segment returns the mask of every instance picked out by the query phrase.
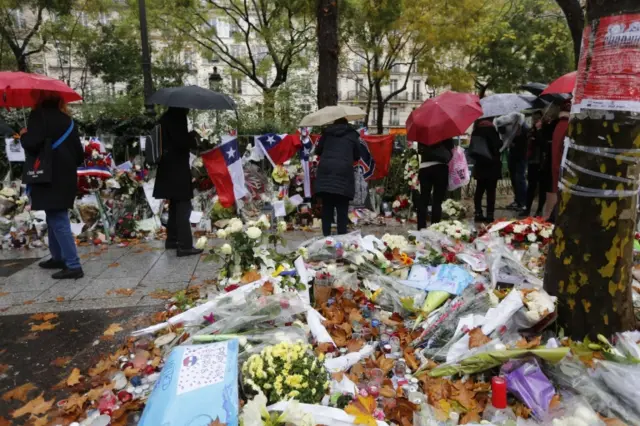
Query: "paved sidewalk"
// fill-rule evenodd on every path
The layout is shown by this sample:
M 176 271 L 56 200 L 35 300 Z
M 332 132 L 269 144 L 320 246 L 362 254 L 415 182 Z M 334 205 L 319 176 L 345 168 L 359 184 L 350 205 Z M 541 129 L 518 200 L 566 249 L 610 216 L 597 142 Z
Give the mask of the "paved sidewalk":
M 162 305 L 165 301 L 151 296 L 162 290 L 173 292 L 184 290 L 189 286 L 201 284 L 216 277 L 218 264 L 203 261 L 205 256 L 178 258 L 174 250 L 164 251 L 164 242 L 155 240 L 128 247 L 106 246 L 78 247 L 85 275 L 81 280 L 52 280 L 51 275 L 54 271 L 44 270 L 38 267 L 38 261 L 48 256 L 48 250 L 12 250 L 0 252 L 0 270 L 5 271 L 6 277 L 0 277 L 0 316 L 6 315 L 29 314 L 39 312 L 52 312 Z M 294 231 L 285 234 L 289 249 L 295 249 L 300 243 L 321 234 L 317 232 Z M 373 233 L 380 236 L 386 232 L 404 232 L 404 227 L 365 227 L 360 230 L 364 234 Z M 212 247 L 221 244 L 221 240 L 209 240 Z M 23 261 L 30 264 L 23 266 Z M 17 273 L 12 271 L 21 268 Z

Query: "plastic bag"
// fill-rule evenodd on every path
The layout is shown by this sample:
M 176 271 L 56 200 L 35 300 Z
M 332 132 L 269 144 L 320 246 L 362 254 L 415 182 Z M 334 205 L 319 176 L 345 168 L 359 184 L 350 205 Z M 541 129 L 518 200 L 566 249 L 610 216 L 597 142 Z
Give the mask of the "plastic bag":
M 461 147 L 455 147 L 453 150 L 453 156 L 449 163 L 449 173 L 448 190 L 453 191 L 468 184 L 470 180 L 469 168 L 467 162 L 464 151 Z
M 555 390 L 548 378 L 544 374 L 536 358 L 529 358 L 531 359 L 514 360 L 504 364 L 501 370 L 501 375 L 506 375 L 507 385 L 508 391 L 514 395 L 531 409 L 533 413 L 537 418 L 542 419 L 548 412 L 551 401 L 555 394 Z
M 616 417 L 631 425 L 640 425 L 640 417 L 618 399 L 618 397 L 609 390 L 607 386 L 596 377 L 592 377 L 582 362 L 573 358 L 568 356 L 556 365 L 545 364 L 545 372 L 550 379 L 557 385 L 563 388 L 571 389 L 575 392 L 579 393 L 593 408 L 603 415 L 610 417 Z
M 607 361 L 600 361 L 592 371 L 592 375 L 597 378 L 607 386 L 611 391 L 614 394 L 640 417 L 640 388 L 637 383 L 640 383 L 640 365 L 628 365 Z
M 605 424 L 586 400 L 576 395 L 568 393 L 563 393 L 560 405 L 551 410 L 544 418 L 544 425 L 561 426 L 604 426 Z

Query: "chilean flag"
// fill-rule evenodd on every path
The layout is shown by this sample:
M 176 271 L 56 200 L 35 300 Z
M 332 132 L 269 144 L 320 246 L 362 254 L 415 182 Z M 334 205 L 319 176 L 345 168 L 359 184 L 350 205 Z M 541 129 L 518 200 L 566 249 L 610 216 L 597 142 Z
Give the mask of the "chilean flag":
M 273 165 L 281 165 L 293 157 L 299 150 L 303 146 L 299 134 L 264 134 L 266 135 L 255 136 L 255 144 L 270 160 Z
M 218 194 L 220 203 L 226 208 L 233 206 L 236 200 L 245 197 L 248 193 L 245 184 L 245 180 L 241 157 L 237 138 L 232 136 L 223 136 L 221 145 L 211 150 L 205 152 L 201 155 L 208 174 L 215 186 Z

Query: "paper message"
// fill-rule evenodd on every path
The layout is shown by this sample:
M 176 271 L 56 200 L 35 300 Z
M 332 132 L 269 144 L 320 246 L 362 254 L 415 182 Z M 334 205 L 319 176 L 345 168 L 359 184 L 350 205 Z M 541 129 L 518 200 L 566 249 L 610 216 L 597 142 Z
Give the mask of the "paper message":
M 11 162 L 25 162 L 25 153 L 23 148 L 19 141 L 17 141 L 13 138 L 5 138 L 5 150 L 7 158 Z

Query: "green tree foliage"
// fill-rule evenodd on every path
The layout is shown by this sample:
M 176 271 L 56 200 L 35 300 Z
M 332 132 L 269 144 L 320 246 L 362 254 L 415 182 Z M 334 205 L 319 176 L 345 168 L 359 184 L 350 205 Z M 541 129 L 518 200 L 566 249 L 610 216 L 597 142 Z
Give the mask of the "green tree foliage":
M 227 0 L 190 1 L 154 0 L 150 9 L 150 18 L 155 28 L 173 32 L 186 37 L 202 51 L 204 55 L 222 62 L 236 75 L 248 78 L 252 83 L 263 91 L 264 99 L 264 113 L 270 116 L 274 114 L 277 90 L 287 82 L 291 69 L 307 64 L 305 52 L 314 40 L 315 33 L 313 29 L 314 13 L 312 0 L 287 0 L 253 1 Z M 224 39 L 228 31 L 234 42 L 232 46 Z
M 430 77 L 429 83 L 437 87 L 451 86 L 455 90 L 469 90 L 474 87 L 482 97 L 489 90 L 496 92 L 515 92 L 520 85 L 530 81 L 547 82 L 571 70 L 573 66 L 573 52 L 572 39 L 561 10 L 553 0 L 490 0 L 489 6 L 480 11 L 477 22 L 468 32 L 468 37 L 457 41 L 451 50 L 439 59 L 426 62 Z
M 1 48 L 7 47 L 14 56 L 16 68 L 21 71 L 29 71 L 29 57 L 43 51 L 47 42 L 47 38 L 42 36 L 41 31 L 46 13 L 65 15 L 70 13 L 72 6 L 73 0 L 0 0 L 0 36 L 2 40 Z

